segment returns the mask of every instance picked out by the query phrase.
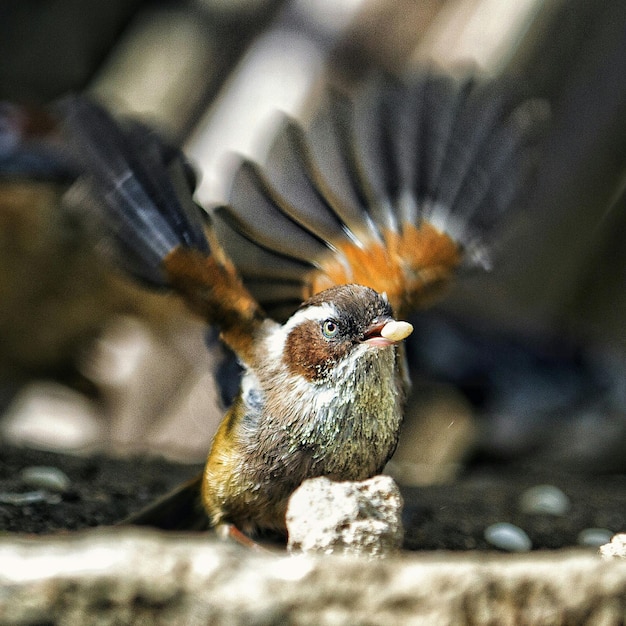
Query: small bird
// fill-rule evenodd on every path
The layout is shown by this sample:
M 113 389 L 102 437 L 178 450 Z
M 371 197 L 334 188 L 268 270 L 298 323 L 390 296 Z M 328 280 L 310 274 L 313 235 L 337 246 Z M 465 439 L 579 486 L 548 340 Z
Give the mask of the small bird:
M 202 477 L 191 482 L 135 520 L 146 524 L 154 514 L 181 517 L 191 494 L 199 494 L 209 525 L 230 527 L 246 533 L 269 530 L 284 533 L 288 497 L 307 478 L 325 476 L 338 480 L 362 480 L 381 472 L 396 448 L 409 382 L 402 341 L 413 331 L 410 323 L 396 319 L 436 298 L 461 266 L 488 266 L 485 239 L 509 208 L 522 178 L 521 164 L 537 118 L 536 104 L 521 103 L 502 85 L 425 73 L 404 79 L 374 79 L 355 97 L 332 92 L 307 130 L 287 118 L 277 134 L 264 167 L 243 159 L 234 176 L 229 206 L 214 208 L 210 216 L 193 202 L 195 178 L 183 155 L 163 142 L 153 130 L 135 121 L 117 121 L 101 106 L 81 96 L 63 104 L 67 133 L 83 172 L 83 206 L 108 235 L 109 250 L 129 273 L 150 286 L 175 290 L 209 324 L 219 327 L 221 339 L 233 350 L 243 368 L 240 391 L 216 433 Z

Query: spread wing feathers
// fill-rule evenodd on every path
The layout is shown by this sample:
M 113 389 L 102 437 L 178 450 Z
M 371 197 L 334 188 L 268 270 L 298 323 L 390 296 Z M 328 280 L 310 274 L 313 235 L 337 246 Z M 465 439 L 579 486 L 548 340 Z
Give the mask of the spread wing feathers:
M 489 267 L 488 251 L 491 238 L 502 216 L 512 208 L 525 178 L 528 149 L 545 114 L 545 103 L 521 99 L 505 81 L 482 82 L 471 77 L 461 79 L 424 72 L 405 80 L 378 77 L 351 97 L 330 91 L 306 130 L 285 117 L 262 167 L 242 159 L 234 176 L 228 206 L 215 209 L 215 227 L 225 248 L 251 290 L 273 316 L 283 317 L 305 298 L 332 285 L 351 282 L 362 283 L 387 294 L 394 308 L 402 314 L 428 303 L 447 284 L 459 266 Z
M 211 323 L 219 326 L 225 340 L 245 361 L 255 324 L 261 323 L 264 317 L 258 304 L 243 285 L 231 263 L 227 260 L 214 238 L 207 215 L 193 202 L 195 179 L 191 168 L 179 151 L 163 142 L 156 132 L 135 121 L 118 122 L 100 105 L 84 97 L 77 96 L 65 100 L 60 107 L 64 119 L 65 133 L 81 175 L 81 184 L 88 189 L 89 196 L 83 207 L 91 210 L 98 223 L 102 235 L 118 261 L 131 275 L 154 287 L 173 288 L 182 294 L 188 305 Z M 241 333 L 244 328 L 252 332 Z
M 191 206 L 190 181 L 181 170 L 185 168 L 182 158 L 164 144 L 154 132 L 136 122 L 122 126 L 99 105 L 85 98 L 75 97 L 63 102 L 64 118 L 78 166 L 87 175 L 93 194 L 95 210 L 99 212 L 100 221 L 115 241 L 121 252 L 120 257 L 135 276 L 157 286 L 167 286 L 167 279 L 161 262 L 170 252 L 179 246 L 197 249 L 208 255 L 209 249 L 200 212 L 197 207 Z

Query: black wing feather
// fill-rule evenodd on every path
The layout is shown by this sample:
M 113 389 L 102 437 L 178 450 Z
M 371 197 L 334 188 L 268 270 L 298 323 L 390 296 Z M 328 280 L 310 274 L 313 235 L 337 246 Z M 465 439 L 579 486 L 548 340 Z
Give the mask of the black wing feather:
M 85 97 L 76 96 L 65 100 L 61 105 L 67 137 L 74 153 L 77 166 L 93 191 L 94 207 L 100 216 L 102 226 L 119 252 L 119 257 L 127 269 L 138 278 L 156 286 L 165 286 L 166 279 L 161 270 L 161 262 L 174 249 L 182 245 L 209 254 L 209 245 L 205 236 L 203 214 L 193 201 L 189 167 L 181 153 L 164 143 L 154 131 L 135 121 L 123 126 L 100 105 Z
M 266 308 L 281 293 L 279 265 L 289 258 L 315 269 L 333 255 L 339 264 L 349 262 L 343 253 L 350 245 L 364 251 L 386 245 L 388 233 L 402 234 L 408 227 L 419 228 L 426 222 L 453 239 L 465 254 L 464 264 L 488 267 L 488 252 L 497 226 L 516 205 L 525 178 L 528 144 L 537 137 L 535 130 L 545 122 L 546 104 L 540 101 L 524 101 L 510 79 L 486 81 L 470 74 L 450 76 L 428 70 L 400 78 L 377 76 L 350 97 L 330 89 L 306 131 L 291 121 L 284 123 L 269 153 L 265 169 L 244 161 L 234 179 L 225 229 L 233 228 L 249 242 L 277 255 L 259 260 L 257 268 L 248 266 L 244 278 L 249 286 L 258 278 L 268 294 L 254 288 Z M 243 264 L 247 247 L 224 242 L 236 265 Z M 299 281 L 305 294 L 311 272 L 305 272 Z M 277 263 L 275 273 L 263 267 L 265 263 Z M 365 255 L 352 254 L 350 262 L 356 262 Z M 293 274 L 289 274 L 290 291 L 294 284 Z M 405 301 L 416 301 L 409 293 Z M 289 221 L 289 229 L 280 225 Z

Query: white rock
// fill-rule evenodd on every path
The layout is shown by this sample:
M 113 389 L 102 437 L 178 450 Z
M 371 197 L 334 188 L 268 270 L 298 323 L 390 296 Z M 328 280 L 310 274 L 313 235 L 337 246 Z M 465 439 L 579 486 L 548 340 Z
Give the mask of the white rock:
M 626 559 L 626 533 L 619 533 L 612 537 L 610 544 L 608 543 L 600 547 L 600 554 L 606 560 L 618 558 L 622 559 Z
M 401 544 L 403 533 L 401 520 L 402 500 L 399 489 L 393 479 L 387 476 L 377 476 L 362 482 L 335 482 L 323 477 L 306 481 L 295 491 L 290 500 L 287 512 L 287 526 L 289 534 L 288 550 L 293 553 L 343 553 L 382 556 L 396 551 Z

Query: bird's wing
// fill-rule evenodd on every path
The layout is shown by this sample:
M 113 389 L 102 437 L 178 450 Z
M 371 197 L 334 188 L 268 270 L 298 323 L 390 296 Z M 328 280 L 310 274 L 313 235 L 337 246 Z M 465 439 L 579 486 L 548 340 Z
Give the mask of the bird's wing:
M 310 295 L 337 284 L 360 283 L 385 293 L 399 316 L 429 302 L 447 284 L 460 266 L 488 265 L 488 243 L 495 226 L 509 213 L 524 178 L 526 149 L 544 109 L 535 101 L 521 101 L 510 85 L 422 72 L 403 80 L 384 78 L 373 79 L 355 96 L 330 93 L 307 129 L 286 118 L 272 145 L 264 167 L 243 159 L 234 176 L 229 206 L 215 208 L 210 226 L 205 214 L 193 201 L 194 182 L 191 169 L 180 152 L 165 144 L 154 131 L 137 122 L 119 122 L 102 107 L 85 97 L 69 98 L 62 106 L 66 132 L 89 192 L 82 206 L 90 207 L 119 263 L 132 275 L 155 287 L 173 287 L 210 323 L 219 327 L 225 340 L 245 362 L 250 352 L 255 328 L 264 322 L 266 309 L 277 319 L 285 318 Z
M 403 315 L 430 302 L 461 266 L 489 266 L 489 242 L 496 226 L 514 205 L 526 174 L 526 156 L 547 109 L 542 101 L 523 100 L 508 81 L 485 82 L 471 77 L 459 78 L 422 72 L 405 79 L 376 78 L 351 97 L 331 91 L 306 129 L 285 117 L 262 167 L 248 160 L 241 160 L 234 176 L 228 205 L 214 210 L 214 226 L 221 242 L 252 293 L 273 316 L 284 319 L 308 296 L 336 284 L 360 283 L 386 293 L 395 310 Z
M 214 239 L 206 214 L 192 201 L 195 182 L 192 170 L 181 153 L 164 142 L 155 131 L 135 121 L 120 122 L 97 103 L 85 97 L 76 96 L 65 100 L 60 106 L 66 135 L 78 169 L 82 175 L 79 182 L 85 192 L 80 197 L 83 211 L 91 210 L 93 221 L 97 222 L 101 238 L 120 265 L 132 276 L 153 287 L 177 289 L 191 308 L 204 317 L 208 323 L 219 325 L 224 339 L 245 362 L 248 358 L 255 327 L 263 322 L 265 316 L 258 304 L 241 282 L 236 271 Z

